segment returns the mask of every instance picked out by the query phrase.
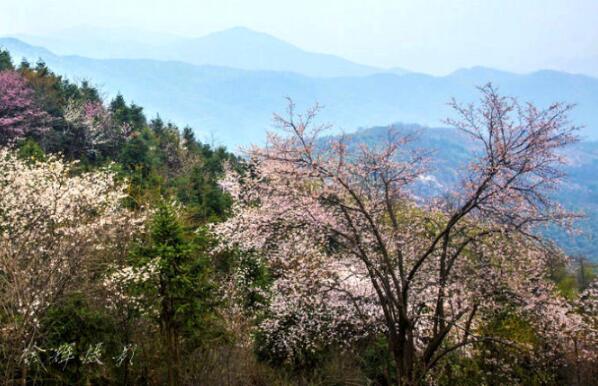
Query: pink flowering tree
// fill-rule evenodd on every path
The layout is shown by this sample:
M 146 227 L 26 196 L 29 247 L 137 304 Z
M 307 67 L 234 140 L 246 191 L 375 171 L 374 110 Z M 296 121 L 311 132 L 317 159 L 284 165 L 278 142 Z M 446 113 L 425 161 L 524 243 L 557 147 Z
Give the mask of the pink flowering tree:
M 21 138 L 29 134 L 40 134 L 47 130 L 50 124 L 50 117 L 47 113 L 40 109 L 35 100 L 34 92 L 29 86 L 24 78 L 18 73 L 14 71 L 2 71 L 0 74 L 0 145 L 5 145 L 10 141 L 16 139 Z
M 332 325 L 357 337 L 376 331 L 385 332 L 396 367 L 396 379 L 399 384 L 414 385 L 429 377 L 449 354 L 468 350 L 484 341 L 513 346 L 509 341 L 484 333 L 482 317 L 508 305 L 516 307 L 521 317 L 546 328 L 546 335 L 567 341 L 567 334 L 588 326 L 572 315 L 545 278 L 551 250 L 535 232 L 536 226 L 549 223 L 568 225 L 576 216 L 561 209 L 549 196 L 563 178 L 559 166 L 565 162 L 559 151 L 577 139 L 566 117 L 571 106 L 555 104 L 543 110 L 501 96 L 490 85 L 481 88 L 482 98 L 479 106 L 452 104 L 460 119 L 448 121 L 476 143 L 477 153 L 462 175 L 461 184 L 445 197 L 425 200 L 413 196 L 413 184 L 426 173 L 426 152 L 407 149 L 411 138 L 390 131 L 385 144 L 350 146 L 343 137 L 324 139 L 319 135 L 325 127 L 314 124 L 318 108 L 297 116 L 291 102 L 287 117 L 274 116 L 286 135 L 270 134 L 267 146 L 248 149 L 248 172 L 243 175 L 230 171 L 221 184 L 235 198 L 234 217 L 214 229 L 231 246 L 263 253 L 278 278 L 273 299 L 273 317 L 261 326 L 276 335 L 275 349 L 286 350 L 326 331 L 328 340 L 348 341 Z M 281 335 L 279 321 L 291 314 L 297 323 L 296 329 Z

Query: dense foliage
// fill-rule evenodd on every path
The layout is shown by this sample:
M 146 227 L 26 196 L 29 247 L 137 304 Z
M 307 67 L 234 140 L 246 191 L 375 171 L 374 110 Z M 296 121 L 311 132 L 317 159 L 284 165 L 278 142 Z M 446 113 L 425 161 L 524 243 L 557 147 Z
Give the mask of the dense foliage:
M 464 175 L 463 187 L 447 200 L 422 203 L 406 187 L 422 175 L 426 157 L 419 153 L 402 154 L 407 138 L 389 135 L 387 147 L 361 147 L 361 153 L 350 153 L 340 140 L 323 149 L 315 131 L 311 132 L 315 110 L 302 117 L 276 118 L 291 136 L 272 136 L 269 147 L 252 149 L 244 159 L 196 140 L 191 127 L 181 129 L 157 116 L 148 120 L 141 107 L 119 95 L 105 104 L 98 90 L 85 81 L 77 85 L 51 72 L 43 63 L 13 65 L 7 52 L 0 50 L 0 375 L 7 384 L 204 384 L 208 385 L 325 384 L 588 384 L 596 375 L 598 331 L 597 288 L 593 266 L 582 258 L 570 261 L 532 234 L 532 224 L 567 221 L 575 216 L 558 208 L 543 195 L 543 188 L 556 186 L 561 177 L 551 166 L 560 161 L 557 150 L 574 139 L 565 122 L 566 106 L 555 105 L 551 111 L 526 110 L 518 126 L 506 118 L 515 107 L 489 89 L 474 126 L 461 127 L 484 142 L 488 151 Z M 510 132 L 501 136 L 498 123 L 510 123 Z M 503 112 L 502 122 L 493 115 L 484 107 Z M 465 117 L 475 112 L 461 108 Z

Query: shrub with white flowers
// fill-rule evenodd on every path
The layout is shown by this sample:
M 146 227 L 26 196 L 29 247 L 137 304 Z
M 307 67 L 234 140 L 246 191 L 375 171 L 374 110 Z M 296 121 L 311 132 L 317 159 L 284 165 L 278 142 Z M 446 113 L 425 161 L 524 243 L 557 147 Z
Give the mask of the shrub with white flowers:
M 0 147 L 0 335 L 1 357 L 17 364 L 23 353 L 34 347 L 39 333 L 40 321 L 47 309 L 51 306 L 74 284 L 84 288 L 85 281 L 92 276 L 93 262 L 106 260 L 105 256 L 113 256 L 113 249 L 119 246 L 142 226 L 143 218 L 122 206 L 122 199 L 127 196 L 126 187 L 109 169 L 77 174 L 73 170 L 74 163 L 66 162 L 55 156 L 50 156 L 45 162 L 19 159 L 13 150 Z

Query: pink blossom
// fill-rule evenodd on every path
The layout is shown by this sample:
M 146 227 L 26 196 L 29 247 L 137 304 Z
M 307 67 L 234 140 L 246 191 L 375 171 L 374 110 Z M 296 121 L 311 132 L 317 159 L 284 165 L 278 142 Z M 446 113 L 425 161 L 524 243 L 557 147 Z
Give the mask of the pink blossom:
M 29 134 L 39 134 L 49 129 L 51 118 L 47 113 L 40 109 L 35 100 L 33 91 L 22 76 L 18 73 L 14 71 L 2 71 L 0 74 L 0 145 L 5 144 L 14 139 L 21 138 Z

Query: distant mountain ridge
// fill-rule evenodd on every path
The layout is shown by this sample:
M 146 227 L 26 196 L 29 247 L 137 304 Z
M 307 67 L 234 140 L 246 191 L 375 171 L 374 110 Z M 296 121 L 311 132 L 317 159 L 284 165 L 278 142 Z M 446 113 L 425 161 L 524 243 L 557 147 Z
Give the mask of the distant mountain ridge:
M 585 139 L 598 139 L 598 79 L 554 71 L 541 71 L 529 74 L 516 74 L 480 67 L 460 70 L 443 77 L 412 73 L 401 75 L 386 73 L 362 76 L 321 78 L 280 71 L 252 71 L 220 66 L 194 65 L 177 61 L 162 61 L 143 59 L 94 59 L 78 56 L 61 56 L 12 38 L 0 38 L 0 46 L 9 49 L 17 61 L 23 56 L 32 61 L 41 58 L 55 71 L 75 80 L 88 79 L 95 83 L 111 98 L 119 91 L 139 104 L 145 106 L 150 116 L 158 112 L 181 125 L 189 124 L 197 130 L 200 138 L 209 138 L 213 135 L 217 142 L 233 147 L 263 141 L 265 130 L 271 127 L 272 112 L 285 111 L 285 96 L 294 98 L 299 110 L 318 102 L 325 106 L 319 119 L 335 124 L 338 130 L 351 131 L 359 127 L 369 127 L 393 121 L 415 122 L 429 126 L 438 126 L 451 112 L 446 103 L 453 97 L 462 102 L 475 101 L 478 97 L 476 87 L 492 81 L 504 95 L 510 95 L 545 106 L 557 100 L 578 104 L 571 117 L 576 125 L 585 125 L 581 133 Z
M 270 35 L 243 27 L 236 27 L 195 38 L 191 38 L 115 29 L 95 29 L 80 27 L 65 31 L 53 37 L 49 36 L 44 37 L 24 35 L 15 37 L 28 43 L 46 47 L 57 53 L 67 55 L 79 55 L 99 59 L 145 59 L 178 61 L 198 65 L 209 65 L 231 67 L 247 70 L 257 70 L 291 72 L 316 77 L 364 76 L 387 71 L 396 74 L 402 74 L 408 71 L 397 68 L 387 70 L 380 68 L 355 63 L 334 55 L 309 52 Z

